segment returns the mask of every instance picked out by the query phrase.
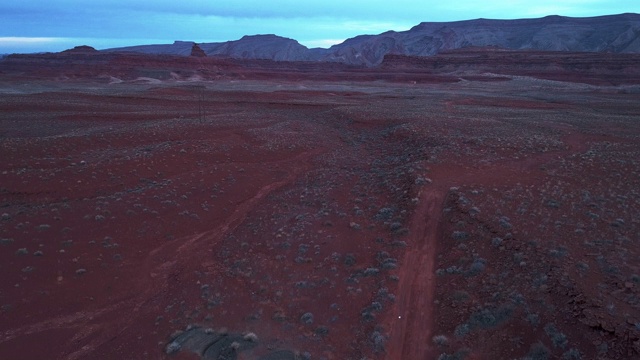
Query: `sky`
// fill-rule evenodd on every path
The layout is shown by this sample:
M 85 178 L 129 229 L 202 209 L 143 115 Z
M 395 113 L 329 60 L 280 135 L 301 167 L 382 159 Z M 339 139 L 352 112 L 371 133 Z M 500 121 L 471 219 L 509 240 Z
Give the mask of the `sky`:
M 404 31 L 422 22 L 436 22 L 466 20 L 479 18 L 502 19 L 531 18 L 553 15 L 583 17 L 616 14 L 628 12 L 640 13 L 640 0 L 392 0 L 169 0 L 0 0 L 0 54 L 60 51 L 80 45 L 88 45 L 100 49 L 135 45 L 171 43 L 175 40 L 202 42 L 220 42 L 238 39 L 245 35 L 273 34 L 294 39 L 308 47 L 328 47 L 360 34 L 378 34 L 389 30 Z

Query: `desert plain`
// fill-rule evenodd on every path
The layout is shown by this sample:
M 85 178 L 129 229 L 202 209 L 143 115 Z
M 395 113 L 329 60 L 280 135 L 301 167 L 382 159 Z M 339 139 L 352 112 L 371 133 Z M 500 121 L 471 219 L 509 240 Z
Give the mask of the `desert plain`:
M 79 49 L 61 54 L 9 56 L 0 62 L 0 357 L 4 359 L 509 359 L 631 359 L 640 357 L 640 64 L 638 55 L 542 53 L 473 49 L 424 58 L 389 56 L 380 66 L 369 68 L 327 63 L 297 63 L 104 53 Z

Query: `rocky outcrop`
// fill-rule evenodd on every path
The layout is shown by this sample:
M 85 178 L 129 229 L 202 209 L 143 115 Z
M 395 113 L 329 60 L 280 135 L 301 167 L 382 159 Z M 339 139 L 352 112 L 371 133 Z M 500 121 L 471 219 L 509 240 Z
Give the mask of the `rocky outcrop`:
M 190 56 L 195 57 L 205 57 L 207 56 L 205 52 L 196 44 L 194 43 L 192 47 Z

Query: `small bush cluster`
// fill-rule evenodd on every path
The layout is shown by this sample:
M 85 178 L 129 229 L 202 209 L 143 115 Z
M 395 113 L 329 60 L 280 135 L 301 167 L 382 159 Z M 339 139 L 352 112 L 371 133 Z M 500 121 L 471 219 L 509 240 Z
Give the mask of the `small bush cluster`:
M 553 323 L 547 323 L 544 328 L 545 332 L 551 340 L 554 346 L 555 347 L 559 347 L 563 349 L 567 346 L 568 342 L 567 337 L 563 333 L 559 331 Z

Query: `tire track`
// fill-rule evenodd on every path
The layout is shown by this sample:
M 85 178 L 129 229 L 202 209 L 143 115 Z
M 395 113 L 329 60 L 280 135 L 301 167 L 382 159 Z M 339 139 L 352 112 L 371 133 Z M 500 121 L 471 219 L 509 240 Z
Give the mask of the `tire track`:
M 428 359 L 431 351 L 430 346 L 431 331 L 433 320 L 433 302 L 436 282 L 434 271 L 438 232 L 445 192 L 435 188 L 429 188 L 419 195 L 419 206 L 412 219 L 410 237 L 412 249 L 405 253 L 400 274 L 400 280 L 398 288 L 398 299 L 389 324 L 390 332 L 389 346 L 386 358 L 391 359 Z

